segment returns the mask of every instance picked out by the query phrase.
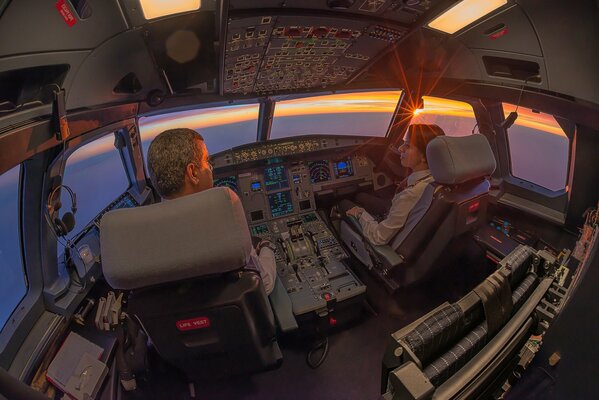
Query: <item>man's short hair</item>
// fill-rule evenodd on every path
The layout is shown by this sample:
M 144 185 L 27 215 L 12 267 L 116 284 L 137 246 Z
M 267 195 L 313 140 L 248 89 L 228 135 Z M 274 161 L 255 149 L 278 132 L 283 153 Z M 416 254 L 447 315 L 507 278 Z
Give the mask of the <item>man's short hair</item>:
M 188 164 L 201 160 L 203 155 L 196 145 L 196 140 L 203 141 L 203 137 L 197 132 L 191 129 L 185 128 L 179 128 L 165 131 L 156 136 L 150 145 L 148 152 L 148 168 L 151 180 L 155 188 L 163 198 L 167 198 L 178 193 L 183 189 L 185 178 L 185 171 Z

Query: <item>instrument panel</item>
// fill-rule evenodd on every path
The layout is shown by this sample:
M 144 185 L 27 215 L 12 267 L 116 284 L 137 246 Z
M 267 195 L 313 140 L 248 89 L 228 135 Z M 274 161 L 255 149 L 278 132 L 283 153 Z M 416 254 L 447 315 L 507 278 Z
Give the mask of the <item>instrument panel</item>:
M 339 190 L 352 190 L 360 187 L 372 185 L 374 163 L 363 155 L 343 155 L 326 159 L 316 158 L 302 161 L 288 160 L 278 157 L 265 160 L 266 165 L 249 167 L 235 174 L 229 173 L 215 174 L 214 186 L 225 186 L 236 192 L 242 201 L 246 213 L 246 217 L 249 224 L 295 215 L 316 209 L 316 200 L 320 195 L 333 194 Z

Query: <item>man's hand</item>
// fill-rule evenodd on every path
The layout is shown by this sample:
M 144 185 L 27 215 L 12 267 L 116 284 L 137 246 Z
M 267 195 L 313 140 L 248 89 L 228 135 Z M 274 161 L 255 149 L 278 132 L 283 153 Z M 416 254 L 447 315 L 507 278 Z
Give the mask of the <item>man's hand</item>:
M 257 254 L 260 255 L 260 251 L 264 248 L 266 247 L 270 249 L 274 252 L 276 249 L 276 245 L 270 241 L 266 239 L 262 239 L 258 244 L 255 249 Z
M 352 207 L 352 208 L 346 211 L 346 215 L 352 216 L 358 219 L 359 219 L 365 210 L 363 208 L 359 207 L 355 206 L 357 207 Z

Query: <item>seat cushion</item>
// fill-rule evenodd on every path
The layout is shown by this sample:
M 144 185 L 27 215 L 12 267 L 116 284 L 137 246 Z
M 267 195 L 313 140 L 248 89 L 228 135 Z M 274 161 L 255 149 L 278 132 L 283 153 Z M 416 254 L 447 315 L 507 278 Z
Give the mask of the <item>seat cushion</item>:
M 468 136 L 460 137 L 438 136 L 429 143 L 426 150 L 427 159 L 432 174 L 436 182 L 441 184 L 450 185 L 460 184 L 481 177 L 489 176 L 495 171 L 496 165 L 495 158 L 490 146 L 485 136 L 478 134 Z
M 250 235 L 241 201 L 235 193 L 227 188 L 218 187 L 192 195 L 147 206 L 136 208 L 114 210 L 103 216 L 101 223 L 101 247 L 103 272 L 108 283 L 113 287 L 119 289 L 132 289 L 208 275 L 223 273 L 243 268 L 249 261 L 252 247 Z

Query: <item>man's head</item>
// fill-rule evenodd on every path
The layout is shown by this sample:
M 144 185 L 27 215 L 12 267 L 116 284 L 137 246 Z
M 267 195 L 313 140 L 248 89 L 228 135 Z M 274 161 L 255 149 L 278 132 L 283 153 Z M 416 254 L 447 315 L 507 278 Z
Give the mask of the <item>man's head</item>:
M 185 128 L 165 130 L 153 140 L 148 151 L 148 166 L 150 177 L 155 188 L 163 198 L 172 199 L 199 192 L 213 186 L 212 168 L 208 161 L 208 152 L 202 136 L 194 130 Z
M 415 171 L 429 168 L 428 167 L 428 161 L 426 158 L 426 147 L 431 140 L 438 136 L 444 135 L 444 131 L 439 126 L 432 124 L 414 124 L 409 126 L 408 130 L 404 138 L 403 144 L 399 147 L 401 158 L 401 162 L 404 167 L 409 168 Z

